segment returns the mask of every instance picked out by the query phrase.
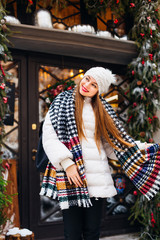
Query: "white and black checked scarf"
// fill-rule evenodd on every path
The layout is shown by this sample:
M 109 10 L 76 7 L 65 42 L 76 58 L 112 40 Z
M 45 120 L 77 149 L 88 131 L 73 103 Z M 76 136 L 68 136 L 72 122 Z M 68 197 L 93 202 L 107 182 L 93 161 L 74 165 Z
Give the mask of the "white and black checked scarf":
M 59 202 L 62 209 L 68 208 L 72 206 L 81 206 L 86 207 L 91 205 L 86 183 L 85 170 L 83 163 L 83 158 L 82 151 L 78 135 L 74 112 L 75 114 L 74 94 L 73 90 L 62 93 L 58 95 L 51 105 L 49 111 L 51 120 L 53 127 L 56 132 L 59 139 L 73 154 L 74 160 L 78 167 L 81 178 L 83 181 L 83 187 L 80 188 L 75 186 L 71 187 L 64 171 L 58 171 L 49 163 L 45 173 L 40 194 L 54 198 L 58 195 Z M 100 99 L 106 110 L 114 122 L 124 140 L 133 144 L 133 147 L 127 147 L 123 145 L 111 136 L 113 143 L 120 149 L 114 151 L 127 176 L 128 176 L 136 187 L 149 199 L 150 199 L 160 190 L 160 153 L 159 144 L 155 144 L 146 150 L 145 157 L 142 154 L 132 137 L 130 137 L 120 123 L 113 109 L 107 101 L 100 96 Z

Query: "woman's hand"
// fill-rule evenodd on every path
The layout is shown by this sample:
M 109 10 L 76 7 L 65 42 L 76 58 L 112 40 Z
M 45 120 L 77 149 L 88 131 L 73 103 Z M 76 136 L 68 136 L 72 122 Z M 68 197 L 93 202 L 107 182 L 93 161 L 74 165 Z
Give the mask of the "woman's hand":
M 68 178 L 68 180 L 71 186 L 73 182 L 76 186 L 76 187 L 80 187 L 84 184 L 83 183 L 80 176 L 78 172 L 78 169 L 76 165 L 74 164 L 70 166 L 66 169 L 66 174 Z

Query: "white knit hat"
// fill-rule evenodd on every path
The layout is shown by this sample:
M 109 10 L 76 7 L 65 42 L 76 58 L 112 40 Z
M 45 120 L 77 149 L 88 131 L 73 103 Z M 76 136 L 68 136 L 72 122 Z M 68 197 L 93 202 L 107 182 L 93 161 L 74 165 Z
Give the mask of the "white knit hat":
M 102 67 L 94 67 L 90 69 L 83 75 L 85 76 L 89 75 L 89 76 L 93 77 L 96 81 L 98 85 L 99 90 L 99 94 L 105 93 L 108 92 L 109 88 L 112 83 L 116 83 L 116 78 L 114 74 L 112 74 L 112 72 L 108 69 L 106 69 Z

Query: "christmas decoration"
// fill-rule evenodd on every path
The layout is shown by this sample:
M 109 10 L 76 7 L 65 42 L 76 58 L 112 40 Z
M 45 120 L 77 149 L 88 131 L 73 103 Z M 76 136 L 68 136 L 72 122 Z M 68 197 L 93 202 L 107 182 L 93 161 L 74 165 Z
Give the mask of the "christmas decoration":
M 160 194 L 159 194 L 150 201 L 146 200 L 137 190 L 135 195 L 135 190 L 133 194 L 136 196 L 136 201 L 134 205 L 131 209 L 131 214 L 129 218 L 129 220 L 131 220 L 134 222 L 136 219 L 141 225 L 142 233 L 140 239 L 147 240 L 153 239 L 155 240 L 159 240 L 160 232 Z
M 8 16 L 8 15 L 3 18 L 5 19 L 7 23 L 10 23 L 13 24 L 11 23 L 16 24 L 20 24 L 20 21 L 16 18 L 13 16 Z
M 138 45 L 139 53 L 138 57 L 132 61 L 129 65 L 129 69 L 128 74 L 130 81 L 130 86 L 127 95 L 131 102 L 128 112 L 128 129 L 130 134 L 137 139 L 141 140 L 143 142 L 153 138 L 153 134 L 160 126 L 158 118 L 153 118 L 158 110 L 160 105 L 160 98 L 159 93 L 160 81 L 157 80 L 160 73 L 160 63 L 159 59 L 160 43 L 160 37 L 159 32 L 160 28 L 159 23 L 159 16 L 156 10 L 158 7 L 158 1 L 153 1 L 149 2 L 144 0 L 139 1 L 135 1 L 135 7 L 137 10 L 135 17 L 135 24 L 132 30 L 132 39 L 134 39 Z M 141 132 L 145 132 L 145 135 L 140 134 Z M 138 3 L 139 11 L 136 6 Z M 152 29 L 152 35 L 150 34 Z
M 37 11 L 35 15 L 35 25 L 43 28 L 48 28 L 52 29 L 53 28 L 52 21 L 52 17 L 49 11 L 45 9 L 41 9 Z
M 11 196 L 9 196 L 6 192 L 7 181 L 5 180 L 3 176 L 3 172 L 5 171 L 5 168 L 9 169 L 10 165 L 3 166 L 2 163 L 2 150 L 1 152 L 2 145 L 2 141 L 4 134 L 4 128 L 3 119 L 6 113 L 7 109 L 7 99 L 6 92 L 7 88 L 6 86 L 7 74 L 4 70 L 2 65 L 2 61 L 6 62 L 7 60 L 11 60 L 11 56 L 6 45 L 6 43 L 10 43 L 7 39 L 7 37 L 10 32 L 6 25 L 6 22 L 4 18 L 6 14 L 4 9 L 3 8 L 2 3 L 0 3 L 0 200 L 0 224 L 1 226 L 6 222 L 7 218 L 5 211 L 4 213 L 4 208 L 8 206 L 11 202 Z M 1 231 L 3 229 L 0 229 L 0 233 Z
M 136 190 L 133 192 L 134 197 L 135 196 L 137 196 L 137 194 L 138 194 Z
M 160 98 L 159 93 L 160 81 L 158 80 L 160 73 L 160 59 L 159 55 L 160 47 L 160 36 L 159 31 L 160 31 L 158 10 L 158 1 L 152 1 L 144 0 L 138 1 L 138 0 L 134 3 L 137 10 L 134 18 L 135 24 L 132 30 L 132 38 L 137 43 L 139 55 L 129 65 L 128 72 L 129 80 L 130 78 L 129 88 L 126 92 L 131 104 L 128 111 L 128 116 L 127 125 L 129 133 L 135 138 L 145 142 L 153 143 L 153 133 L 160 127 L 159 120 L 156 115 L 160 105 Z M 160 209 L 156 207 L 160 202 L 160 192 L 155 196 L 153 200 L 149 201 L 144 198 L 139 192 L 135 191 L 133 193 L 136 197 L 136 201 L 131 210 L 130 220 L 135 221 L 135 220 L 142 224 L 142 233 L 140 239 L 147 240 L 153 239 L 158 240 L 160 236 Z M 136 7 L 138 3 L 139 8 Z
M 70 90 L 75 86 L 75 82 L 73 80 L 69 79 L 65 80 L 62 80 L 51 86 L 48 86 L 46 93 L 45 100 L 46 103 L 48 107 L 49 107 L 52 102 L 57 95 L 62 92 L 66 90 Z
M 89 25 L 78 25 L 74 26 L 70 28 L 67 29 L 70 31 L 82 33 L 90 33 L 95 34 L 95 31 L 93 27 Z

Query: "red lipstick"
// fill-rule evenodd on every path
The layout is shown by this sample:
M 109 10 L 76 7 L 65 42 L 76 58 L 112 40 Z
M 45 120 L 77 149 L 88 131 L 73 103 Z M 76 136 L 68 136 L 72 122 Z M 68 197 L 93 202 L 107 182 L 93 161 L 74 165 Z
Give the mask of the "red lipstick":
M 82 87 L 82 91 L 87 92 L 89 92 L 83 85 Z

